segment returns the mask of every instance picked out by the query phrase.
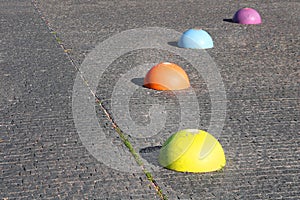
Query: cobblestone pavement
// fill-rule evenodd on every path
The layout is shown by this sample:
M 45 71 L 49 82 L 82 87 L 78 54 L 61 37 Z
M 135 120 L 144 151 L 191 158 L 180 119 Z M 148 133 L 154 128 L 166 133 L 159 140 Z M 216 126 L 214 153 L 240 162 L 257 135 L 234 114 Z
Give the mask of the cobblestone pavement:
M 160 195 L 156 191 L 159 187 L 164 195 L 170 199 L 300 199 L 300 157 L 299 96 L 300 2 L 295 0 L 259 1 L 244 2 L 236 1 L 182 1 L 178 0 L 152 1 L 136 1 L 56 0 L 49 1 L 9 0 L 1 0 L 0 5 L 0 176 L 0 199 L 161 199 Z M 215 47 L 206 51 L 217 65 L 225 87 L 227 108 L 224 127 L 218 138 L 224 149 L 228 163 L 222 171 L 202 174 L 180 173 L 161 168 L 157 163 L 157 151 L 169 135 L 177 130 L 180 118 L 180 108 L 177 98 L 166 93 L 151 91 L 139 86 L 131 99 L 130 112 L 132 119 L 140 125 L 147 125 L 151 121 L 147 115 L 150 106 L 159 103 L 165 105 L 167 116 L 166 123 L 160 133 L 150 138 L 138 138 L 128 133 L 130 141 L 140 157 L 157 167 L 157 171 L 146 167 L 155 180 L 149 181 L 143 168 L 138 166 L 114 129 L 107 114 L 113 115 L 112 99 L 113 91 L 121 76 L 134 67 L 148 63 L 154 63 L 164 60 L 175 62 L 183 66 L 189 75 L 193 87 L 196 91 L 200 111 L 198 128 L 207 130 L 210 122 L 212 102 L 205 80 L 188 62 L 179 56 L 160 49 L 146 49 L 134 51 L 119 57 L 113 62 L 100 78 L 96 92 L 104 108 L 95 103 L 96 115 L 102 130 L 106 133 L 110 145 L 118 146 L 124 155 L 132 158 L 126 161 L 141 171 L 124 172 L 114 169 L 93 156 L 82 142 L 75 125 L 72 104 L 73 86 L 80 67 L 86 57 L 98 44 L 123 31 L 133 28 L 162 27 L 182 32 L 191 27 L 200 27 L 211 33 Z M 264 22 L 260 25 L 241 25 L 229 22 L 235 12 L 240 7 L 253 7 L 259 11 Z M 113 159 L 103 150 L 103 159 Z M 134 82 L 138 85 L 140 76 Z

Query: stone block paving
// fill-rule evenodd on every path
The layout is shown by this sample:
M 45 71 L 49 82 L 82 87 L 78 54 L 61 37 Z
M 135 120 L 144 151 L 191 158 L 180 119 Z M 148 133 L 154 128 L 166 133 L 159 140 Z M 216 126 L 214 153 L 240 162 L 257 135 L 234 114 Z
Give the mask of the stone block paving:
M 227 97 L 226 119 L 223 129 L 218 138 L 225 151 L 227 162 L 225 169 L 219 172 L 200 174 L 174 172 L 160 167 L 156 161 L 159 147 L 167 137 L 179 128 L 180 112 L 178 100 L 168 93 L 151 91 L 140 86 L 131 98 L 130 111 L 132 119 L 142 126 L 151 122 L 147 114 L 150 106 L 159 103 L 166 106 L 167 122 L 159 134 L 149 138 L 137 138 L 129 133 L 130 141 L 142 158 L 159 168 L 151 172 L 157 184 L 169 199 L 300 199 L 300 193 L 299 80 L 299 61 L 300 37 L 299 24 L 300 2 L 289 0 L 240 2 L 236 1 L 178 1 L 102 1 L 64 0 L 40 1 L 3 0 L 0 4 L 0 93 L 0 198 L 5 199 L 159 199 L 159 196 L 143 172 L 123 172 L 115 170 L 94 158 L 82 143 L 75 127 L 72 110 L 72 98 L 73 86 L 77 71 L 87 55 L 101 42 L 122 31 L 130 29 L 148 27 L 161 27 L 173 29 L 180 32 L 193 27 L 201 27 L 210 33 L 214 41 L 215 47 L 206 51 L 214 60 L 222 77 Z M 210 122 L 211 112 L 211 102 L 209 92 L 203 77 L 184 58 L 156 48 L 131 52 L 118 58 L 109 67 L 99 81 L 96 93 L 108 113 L 113 115 L 111 103 L 113 90 L 121 75 L 134 67 L 147 63 L 153 63 L 166 60 L 180 64 L 187 71 L 197 95 L 200 110 L 198 127 L 207 130 Z M 252 7 L 258 10 L 262 16 L 263 24 L 255 26 L 234 24 L 228 21 L 239 7 Z M 102 109 L 95 104 L 97 116 L 100 124 L 111 144 L 120 147 L 120 152 L 130 155 Z M 66 51 L 61 48 L 62 43 Z
M 0 52 L 1 58 L 1 82 L 0 153 L 0 199 L 145 199 L 149 197 L 157 198 L 156 192 L 150 187 L 149 182 L 143 174 L 124 174 L 110 169 L 92 157 L 81 143 L 73 122 L 72 109 L 72 89 L 76 71 L 30 1 L 9 1 L 1 1 L 1 10 L 0 14 L 1 28 Z

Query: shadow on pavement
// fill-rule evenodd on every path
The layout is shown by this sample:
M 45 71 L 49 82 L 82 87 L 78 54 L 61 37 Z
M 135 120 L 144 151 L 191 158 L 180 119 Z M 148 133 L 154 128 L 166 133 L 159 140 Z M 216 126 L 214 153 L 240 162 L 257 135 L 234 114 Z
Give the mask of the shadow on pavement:
M 141 157 L 146 160 L 151 164 L 155 166 L 160 166 L 158 160 L 159 152 L 161 148 L 161 146 L 154 146 L 152 147 L 148 147 L 140 149 L 139 154 L 140 152 Z

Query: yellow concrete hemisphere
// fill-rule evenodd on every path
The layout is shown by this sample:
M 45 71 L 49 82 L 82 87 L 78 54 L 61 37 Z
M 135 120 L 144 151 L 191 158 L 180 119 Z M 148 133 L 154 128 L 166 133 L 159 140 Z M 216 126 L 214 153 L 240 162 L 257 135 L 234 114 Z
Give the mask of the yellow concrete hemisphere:
M 225 155 L 223 149 L 221 145 L 215 137 L 208 133 L 202 130 L 192 129 L 186 129 L 178 132 L 169 137 L 162 147 L 160 151 L 159 158 L 159 163 L 164 167 L 173 170 L 181 172 L 210 172 L 219 170 L 226 166 L 226 160 Z

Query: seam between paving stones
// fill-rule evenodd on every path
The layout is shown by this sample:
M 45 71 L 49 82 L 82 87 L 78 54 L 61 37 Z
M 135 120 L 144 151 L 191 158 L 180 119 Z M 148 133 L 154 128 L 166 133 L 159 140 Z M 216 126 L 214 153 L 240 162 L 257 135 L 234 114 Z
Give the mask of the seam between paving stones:
M 40 17 L 50 32 L 54 37 L 56 41 L 60 46 L 61 47 L 71 63 L 79 74 L 81 78 L 85 85 L 91 93 L 95 98 L 95 101 L 100 107 L 110 122 L 115 131 L 117 132 L 121 139 L 123 143 L 128 149 L 131 154 L 134 158 L 136 162 L 141 168 L 141 170 L 150 182 L 153 187 L 156 191 L 159 196 L 162 200 L 167 200 L 168 198 L 164 193 L 158 184 L 155 180 L 153 176 L 145 167 L 139 155 L 135 150 L 128 138 L 128 134 L 124 133 L 118 126 L 114 121 L 110 115 L 107 110 L 103 105 L 101 100 L 91 89 L 86 79 L 83 75 L 79 68 L 74 61 L 70 56 L 70 52 L 71 50 L 66 48 L 63 43 L 63 42 L 56 31 L 52 28 L 50 24 L 41 11 L 38 6 L 37 0 L 32 0 L 32 3 L 34 8 L 38 13 Z

